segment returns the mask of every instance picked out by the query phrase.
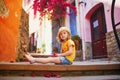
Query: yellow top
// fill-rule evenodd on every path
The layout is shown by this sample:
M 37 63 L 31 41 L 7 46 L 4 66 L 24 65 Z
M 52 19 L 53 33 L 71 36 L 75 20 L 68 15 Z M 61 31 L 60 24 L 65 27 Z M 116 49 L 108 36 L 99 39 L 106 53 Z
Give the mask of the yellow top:
M 75 54 L 76 50 L 75 52 L 75 46 L 74 42 L 70 39 L 67 41 L 62 43 L 62 53 L 63 53 L 69 50 L 69 47 L 72 46 L 72 53 L 69 55 L 64 57 L 66 57 L 72 64 L 73 62 L 73 61 L 75 58 Z

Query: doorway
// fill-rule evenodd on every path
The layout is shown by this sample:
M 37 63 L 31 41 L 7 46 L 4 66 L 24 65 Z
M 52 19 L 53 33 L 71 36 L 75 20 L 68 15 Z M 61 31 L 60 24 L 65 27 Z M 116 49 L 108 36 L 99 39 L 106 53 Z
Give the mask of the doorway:
M 93 55 L 92 53 L 93 57 L 94 58 L 106 58 L 107 56 L 106 40 L 106 36 L 105 35 L 107 31 L 106 28 L 106 24 L 104 11 L 104 7 L 102 6 L 100 7 L 94 11 L 92 15 L 91 16 L 90 20 L 91 28 L 92 42 L 92 51 Z

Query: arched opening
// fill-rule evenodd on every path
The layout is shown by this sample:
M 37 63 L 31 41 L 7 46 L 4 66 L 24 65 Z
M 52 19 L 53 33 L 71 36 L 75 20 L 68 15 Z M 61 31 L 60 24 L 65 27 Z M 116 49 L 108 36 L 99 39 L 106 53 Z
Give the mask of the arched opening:
M 92 52 L 93 58 L 103 58 L 107 57 L 107 53 L 106 42 L 106 36 L 105 35 L 107 31 L 106 28 L 106 23 L 105 18 L 104 7 L 102 3 L 98 3 L 100 4 L 95 5 L 88 13 L 86 16 L 86 18 L 90 20 L 91 34 L 92 48 Z

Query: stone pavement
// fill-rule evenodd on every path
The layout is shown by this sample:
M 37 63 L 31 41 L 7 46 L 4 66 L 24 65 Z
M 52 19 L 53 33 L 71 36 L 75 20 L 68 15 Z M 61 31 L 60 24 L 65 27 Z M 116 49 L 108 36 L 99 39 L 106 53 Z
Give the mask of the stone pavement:
M 120 75 L 103 75 L 101 76 L 70 76 L 57 78 L 53 77 L 49 78 L 45 77 L 36 77 L 38 76 L 34 77 L 36 76 L 32 77 L 17 77 L 19 76 L 15 77 L 11 77 L 7 76 L 8 77 L 4 76 L 6 77 L 0 77 L 0 80 L 120 80 Z

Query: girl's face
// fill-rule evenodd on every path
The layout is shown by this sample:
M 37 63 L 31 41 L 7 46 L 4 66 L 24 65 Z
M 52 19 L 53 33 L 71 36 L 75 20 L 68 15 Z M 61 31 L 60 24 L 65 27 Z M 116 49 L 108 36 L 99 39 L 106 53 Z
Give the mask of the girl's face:
M 67 31 L 63 31 L 61 32 L 60 33 L 60 39 L 63 39 L 61 40 L 66 41 L 68 37 L 68 35 Z

